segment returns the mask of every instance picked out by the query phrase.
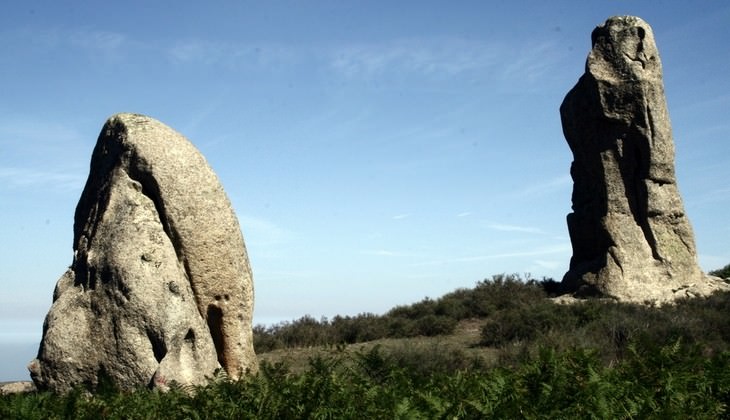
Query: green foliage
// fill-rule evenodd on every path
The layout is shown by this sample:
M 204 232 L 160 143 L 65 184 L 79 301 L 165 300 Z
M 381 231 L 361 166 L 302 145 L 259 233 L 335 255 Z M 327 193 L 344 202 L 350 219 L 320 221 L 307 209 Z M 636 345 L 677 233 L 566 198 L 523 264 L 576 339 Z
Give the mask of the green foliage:
M 724 279 L 730 278 L 730 264 L 727 265 L 723 267 L 723 268 L 708 272 L 710 273 L 708 274 L 715 276 L 720 277 Z
M 459 320 L 487 317 L 502 309 L 518 309 L 528 307 L 544 300 L 546 296 L 545 287 L 551 280 L 543 279 L 541 283 L 534 280 L 522 280 L 518 275 L 495 275 L 492 279 L 478 282 L 473 289 L 459 289 L 436 300 L 428 298 L 411 305 L 398 306 L 383 315 L 365 313 L 355 316 L 337 316 L 330 320 L 324 318 L 319 321 L 308 315 L 291 322 L 283 322 L 269 327 L 259 326 L 254 327 L 254 346 L 257 353 L 267 352 L 275 349 L 358 343 L 384 338 L 398 338 L 424 336 L 428 337 L 452 334 Z
M 568 305 L 558 304 L 546 299 L 536 301 L 528 306 L 506 308 L 493 312 L 492 316 L 485 319 L 481 332 L 480 345 L 494 347 L 500 350 L 500 358 L 503 363 L 519 363 L 526 354 L 535 354 L 537 347 L 548 347 L 560 350 L 575 348 L 585 348 L 596 349 L 600 358 L 606 363 L 622 359 L 626 354 L 630 343 L 668 343 L 680 339 L 686 342 L 701 343 L 704 352 L 714 353 L 730 350 L 730 326 L 726 309 L 730 306 L 730 293 L 717 293 L 707 298 L 687 299 L 676 304 L 655 308 L 642 305 L 595 300 L 589 300 Z
M 221 373 L 205 387 L 173 387 L 167 394 L 143 389 L 121 393 L 111 385 L 102 383 L 93 395 L 81 389 L 62 395 L 39 393 L 0 396 L 0 419 L 89 419 L 338 418 L 727 418 L 730 401 L 730 329 L 726 308 L 730 307 L 730 293 L 718 293 L 708 298 L 689 299 L 658 308 L 596 300 L 564 305 L 546 298 L 555 285 L 547 281 L 520 280 L 517 276 L 496 276 L 469 289 L 459 289 L 436 300 L 426 299 L 413 305 L 397 307 L 384 315 L 367 314 L 318 320 L 308 317 L 271 327 L 256 329 L 257 349 L 339 344 L 311 358 L 306 369 L 293 370 L 287 363 L 262 363 L 258 375 L 233 382 Z M 461 325 L 477 326 L 481 323 L 480 335 L 470 343 L 497 356 L 486 362 L 464 341 L 451 341 L 444 337 Z M 339 345 L 391 337 L 418 337 L 439 336 L 387 341 L 389 346 Z
M 160 418 L 183 419 L 251 418 L 264 419 L 297 418 L 574 418 L 718 418 L 727 416 L 727 405 L 730 398 L 730 353 L 724 352 L 711 356 L 704 355 L 699 347 L 678 341 L 662 345 L 630 345 L 625 359 L 611 366 L 604 365 L 596 351 L 581 349 L 559 351 L 545 347 L 513 368 L 442 370 L 426 375 L 404 366 L 401 358 L 376 347 L 364 352 L 335 354 L 329 357 L 312 358 L 306 372 L 294 374 L 283 364 L 262 364 L 259 375 L 238 381 L 219 378 L 207 386 L 195 388 L 192 392 L 175 388 L 166 393 L 145 390 L 123 393 L 106 390 L 94 395 L 76 391 L 63 396 L 44 393 L 0 396 L 0 418 L 31 419 L 141 419 Z
M 481 344 L 489 346 L 501 346 L 517 341 L 532 341 L 542 334 L 546 333 L 552 329 L 561 327 L 565 321 L 562 316 L 568 308 L 558 306 L 545 301 L 541 301 L 533 306 L 522 308 L 513 307 L 497 311 L 487 321 L 483 327 L 481 333 L 482 340 Z

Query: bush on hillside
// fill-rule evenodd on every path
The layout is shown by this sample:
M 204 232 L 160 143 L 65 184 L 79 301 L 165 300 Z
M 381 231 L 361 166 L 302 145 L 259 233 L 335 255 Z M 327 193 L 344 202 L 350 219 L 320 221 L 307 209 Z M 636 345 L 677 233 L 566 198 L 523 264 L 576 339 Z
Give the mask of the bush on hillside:
M 540 282 L 530 279 L 523 281 L 518 275 L 495 275 L 489 280 L 479 281 L 473 289 L 458 289 L 438 299 L 425 298 L 421 301 L 410 305 L 397 306 L 383 315 L 365 313 L 354 316 L 337 316 L 330 320 L 324 318 L 319 321 L 308 315 L 291 322 L 283 322 L 269 327 L 259 326 L 254 327 L 254 346 L 257 353 L 285 348 L 358 343 L 384 338 L 397 338 L 446 335 L 453 333 L 458 321 L 473 318 L 484 318 L 505 309 L 516 309 L 533 306 L 543 301 L 546 296 L 543 285 L 547 280 Z
M 730 278 L 730 264 L 729 264 L 724 267 L 720 269 L 714 270 L 709 272 L 710 275 L 716 276 L 721 278 L 726 279 Z
M 707 297 L 681 300 L 674 305 L 666 305 L 658 308 L 635 304 L 596 300 L 588 300 L 568 305 L 559 304 L 546 300 L 534 306 L 501 310 L 485 319 L 481 332 L 481 345 L 500 349 L 500 361 L 513 365 L 522 361 L 526 355 L 535 355 L 538 348 L 544 347 L 564 351 L 576 348 L 595 349 L 604 361 L 613 362 L 625 358 L 631 344 L 671 343 L 679 340 L 689 343 L 701 343 L 704 353 L 713 354 L 730 350 L 730 326 L 726 309 L 730 306 L 730 293 L 724 292 Z
M 538 348 L 545 347 L 566 350 L 573 348 L 596 348 L 604 361 L 614 361 L 625 357 L 630 343 L 645 342 L 667 343 L 677 339 L 702 343 L 709 354 L 730 350 L 730 327 L 727 310 L 730 305 L 730 293 L 718 293 L 706 298 L 687 299 L 657 308 L 633 304 L 591 299 L 569 305 L 557 304 L 549 299 L 545 287 L 551 280 L 523 280 L 514 275 L 498 275 L 478 283 L 471 289 L 458 289 L 437 299 L 426 298 L 412 305 L 398 306 L 383 315 L 366 313 L 355 316 L 337 316 L 330 320 L 325 319 L 317 320 L 309 316 L 268 327 L 257 326 L 254 331 L 254 344 L 258 353 L 285 348 L 359 343 L 380 339 L 448 335 L 453 333 L 459 321 L 470 319 L 483 319 L 479 345 L 495 348 L 503 362 L 517 363 L 527 354 L 535 355 Z

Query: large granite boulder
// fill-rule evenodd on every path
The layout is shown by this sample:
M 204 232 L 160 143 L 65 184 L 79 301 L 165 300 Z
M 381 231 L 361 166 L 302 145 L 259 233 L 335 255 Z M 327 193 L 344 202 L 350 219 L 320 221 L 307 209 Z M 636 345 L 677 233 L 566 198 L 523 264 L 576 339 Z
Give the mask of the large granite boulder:
M 181 135 L 158 121 L 141 115 L 119 114 L 109 119 L 102 130 L 92 155 L 90 173 L 75 213 L 73 264 L 57 283 L 53 297 L 53 304 L 45 320 L 42 340 L 37 357 L 30 364 L 31 377 L 40 390 L 66 391 L 77 385 L 95 387 L 104 377 L 124 389 L 147 385 L 164 388 L 172 381 L 184 384 L 201 384 L 222 366 L 233 379 L 257 368 L 252 342 L 253 283 L 245 247 L 237 219 L 217 177 L 194 146 Z
M 571 170 L 574 186 L 572 199 L 573 211 L 567 219 L 573 251 L 570 267 L 563 280 L 563 289 L 583 295 L 604 295 L 627 301 L 644 302 L 670 301 L 679 296 L 706 294 L 721 286 L 705 276 L 698 267 L 693 233 L 678 190 L 674 167 L 674 145 L 664 92 L 661 63 L 651 27 L 639 17 L 623 16 L 609 19 L 592 32 L 592 49 L 587 58 L 585 73 L 565 98 L 560 109 L 564 134 L 574 156 Z

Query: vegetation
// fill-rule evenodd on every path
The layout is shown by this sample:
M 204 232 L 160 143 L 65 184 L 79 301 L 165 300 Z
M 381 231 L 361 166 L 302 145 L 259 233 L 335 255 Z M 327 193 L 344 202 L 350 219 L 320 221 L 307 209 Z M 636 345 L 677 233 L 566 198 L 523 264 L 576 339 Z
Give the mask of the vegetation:
M 727 310 L 730 305 L 730 293 L 718 293 L 708 298 L 687 299 L 660 308 L 596 299 L 569 304 L 559 304 L 549 298 L 548 290 L 555 290 L 555 283 L 552 279 L 524 280 L 515 275 L 496 275 L 490 280 L 479 281 L 473 289 L 459 289 L 435 300 L 428 298 L 412 305 L 396 307 L 384 315 L 363 314 L 353 317 L 336 317 L 330 321 L 324 319 L 318 321 L 308 316 L 266 328 L 259 326 L 254 329 L 254 344 L 258 355 L 274 350 L 358 343 L 381 339 L 405 338 L 417 336 L 443 336 L 453 334 L 459 323 L 468 320 L 477 320 L 481 330 L 480 341 L 475 344 L 499 350 L 498 364 L 512 361 L 519 362 L 520 355 L 527 353 L 535 355 L 540 347 L 564 350 L 575 348 L 596 349 L 598 357 L 608 363 L 622 358 L 631 343 L 672 343 L 679 339 L 686 343 L 701 343 L 705 351 L 712 354 L 730 350 L 730 327 Z
M 729 264 L 724 267 L 723 268 L 708 272 L 710 273 L 708 274 L 715 276 L 720 277 L 724 279 L 730 278 L 730 264 Z
M 292 322 L 284 322 L 270 327 L 258 326 L 254 327 L 254 344 L 257 354 L 279 349 L 299 347 L 358 343 L 385 338 L 397 338 L 446 335 L 453 333 L 459 321 L 472 318 L 486 318 L 504 309 L 518 310 L 529 307 L 535 303 L 544 301 L 547 295 L 545 291 L 554 281 L 547 279 L 537 281 L 529 278 L 524 281 L 515 275 L 498 275 L 489 280 L 478 282 L 473 289 L 459 289 L 436 300 L 426 298 L 415 304 L 404 306 L 397 306 L 384 315 L 377 315 L 366 313 L 355 316 L 336 316 L 331 320 L 323 319 L 319 321 L 310 316 L 305 316 Z
M 730 401 L 730 325 L 726 311 L 730 304 L 730 293 L 721 293 L 708 298 L 687 299 L 674 305 L 656 308 L 597 300 L 561 305 L 547 297 L 555 284 L 549 280 L 522 280 L 515 276 L 496 276 L 469 289 L 460 289 L 434 300 L 428 298 L 412 305 L 397 307 L 383 315 L 366 314 L 317 321 L 311 317 L 256 330 L 256 347 L 262 358 L 260 374 L 236 382 L 221 376 L 205 387 L 178 387 L 164 393 L 144 389 L 122 393 L 107 385 L 92 395 L 80 389 L 64 396 L 46 393 L 0 396 L 0 418 L 341 418 L 727 418 Z

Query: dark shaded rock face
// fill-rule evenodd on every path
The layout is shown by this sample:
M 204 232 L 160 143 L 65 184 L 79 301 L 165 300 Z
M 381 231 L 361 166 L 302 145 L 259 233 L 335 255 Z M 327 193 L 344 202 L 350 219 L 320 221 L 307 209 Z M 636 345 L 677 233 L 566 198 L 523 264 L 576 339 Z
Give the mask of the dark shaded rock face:
M 572 212 L 567 218 L 573 253 L 569 270 L 563 280 L 563 289 L 580 294 L 606 295 L 629 301 L 662 301 L 674 299 L 678 292 L 691 290 L 701 294 L 708 281 L 698 268 L 693 233 L 678 191 L 674 168 L 674 149 L 671 127 L 665 99 L 661 64 L 651 27 L 638 17 L 611 17 L 592 32 L 592 49 L 588 56 L 585 73 L 565 98 L 560 110 L 564 134 L 574 156 L 571 172 L 574 183 Z
M 251 272 L 238 221 L 217 178 L 203 157 L 187 139 L 158 121 L 136 114 L 119 114 L 109 119 L 102 130 L 93 153 L 89 177 L 76 210 L 74 226 L 74 258 L 72 266 L 57 283 L 51 308 L 45 321 L 42 341 L 37 358 L 30 363 L 31 377 L 40 390 L 66 391 L 77 385 L 96 386 L 104 376 L 125 390 L 144 385 L 164 388 L 172 381 L 184 384 L 201 384 L 222 366 L 233 379 L 257 367 L 252 341 L 253 286 Z

